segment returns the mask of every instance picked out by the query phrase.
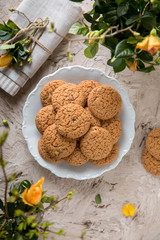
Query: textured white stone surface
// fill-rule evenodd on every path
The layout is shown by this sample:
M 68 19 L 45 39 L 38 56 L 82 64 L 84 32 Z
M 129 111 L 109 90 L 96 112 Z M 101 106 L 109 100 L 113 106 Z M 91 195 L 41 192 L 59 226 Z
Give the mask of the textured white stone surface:
M 11 97 L 0 89 L 0 119 L 8 119 L 10 126 L 10 135 L 3 149 L 4 157 L 9 163 L 7 167 L 8 174 L 15 171 L 23 173 L 17 181 L 24 179 L 33 179 L 35 182 L 44 175 L 45 179 L 44 188 L 48 193 L 58 195 L 62 197 L 73 188 L 77 189 L 72 201 L 65 201 L 59 205 L 61 207 L 55 212 L 48 211 L 44 217 L 55 222 L 53 229 L 63 227 L 69 234 L 78 235 L 84 230 L 88 231 L 86 239 L 103 240 L 160 240 L 160 234 L 159 222 L 160 216 L 160 177 L 153 176 L 146 172 L 141 163 L 141 153 L 144 146 L 144 140 L 151 128 L 160 127 L 160 68 L 153 72 L 148 74 L 142 73 L 136 73 L 126 70 L 119 74 L 115 75 L 112 70 L 106 63 L 109 56 L 109 51 L 105 48 L 101 47 L 97 55 L 94 59 L 89 59 L 85 58 L 83 53 L 84 47 L 82 43 L 76 42 L 72 45 L 73 62 L 69 63 L 66 59 L 65 54 L 67 47 L 66 41 L 63 41 L 37 73 L 20 91 L 15 97 Z M 47 170 L 42 168 L 32 157 L 28 150 L 21 131 L 22 123 L 22 110 L 27 96 L 42 77 L 62 67 L 77 64 L 89 67 L 95 67 L 100 69 L 119 80 L 128 93 L 136 113 L 136 135 L 130 150 L 116 169 L 106 173 L 99 178 L 85 181 L 80 181 L 58 178 Z M 0 19 L 7 20 L 8 16 L 8 7 L 17 7 L 21 0 L 0 0 Z M 136 207 L 136 215 L 132 218 L 127 218 L 122 215 L 122 208 L 124 204 L 129 202 Z M 0 169 L 0 197 L 2 197 L 4 188 L 4 182 L 2 172 Z M 96 205 L 94 201 L 96 193 L 100 193 L 102 198 L 102 204 Z M 89 9 L 93 2 L 88 0 L 81 4 L 85 11 Z M 63 239 L 71 240 L 79 238 L 69 236 Z

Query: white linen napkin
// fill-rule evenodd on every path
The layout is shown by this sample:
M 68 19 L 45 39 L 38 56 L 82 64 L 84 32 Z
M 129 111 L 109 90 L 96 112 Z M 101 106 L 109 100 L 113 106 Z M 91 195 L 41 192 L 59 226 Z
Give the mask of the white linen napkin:
M 53 22 L 56 29 L 58 33 L 65 36 L 68 32 L 72 24 L 80 18 L 82 11 L 80 7 L 74 5 L 68 0 L 23 0 L 17 9 L 22 12 L 25 13 L 28 18 L 32 21 L 39 17 L 43 18 L 48 17 L 50 22 Z M 32 64 L 25 64 L 20 70 L 12 67 L 2 68 L 0 70 L 0 87 L 8 93 L 13 96 L 21 89 L 28 80 L 28 79 L 32 77 L 47 59 L 49 57 L 49 53 L 48 53 L 37 44 L 33 51 L 31 56 L 32 58 Z M 39 41 L 51 51 L 53 51 L 62 40 L 63 39 L 54 33 L 48 33 L 49 26 L 47 26 L 44 32 L 40 38 Z M 16 12 L 11 15 L 10 19 L 14 21 L 17 25 L 23 28 L 27 26 L 28 22 L 23 15 L 19 14 Z

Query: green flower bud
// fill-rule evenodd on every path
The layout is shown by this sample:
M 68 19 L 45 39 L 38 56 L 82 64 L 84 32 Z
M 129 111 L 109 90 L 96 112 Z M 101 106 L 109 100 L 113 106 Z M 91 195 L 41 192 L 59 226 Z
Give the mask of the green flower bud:
M 157 32 L 155 28 L 153 28 L 150 33 L 150 35 L 157 36 Z
M 29 225 L 35 221 L 36 217 L 37 216 L 29 216 L 26 220 L 28 225 Z
M 4 125 L 4 126 L 9 127 L 8 121 L 6 120 L 2 120 L 2 121 Z
M 15 9 L 13 8 L 9 8 L 10 13 L 11 12 L 15 11 Z
M 27 61 L 30 65 L 32 61 L 32 57 L 30 55 L 27 60 Z

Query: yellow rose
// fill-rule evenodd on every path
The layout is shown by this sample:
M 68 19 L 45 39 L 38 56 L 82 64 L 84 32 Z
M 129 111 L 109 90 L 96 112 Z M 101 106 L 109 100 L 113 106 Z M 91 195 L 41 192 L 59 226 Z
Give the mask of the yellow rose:
M 123 207 L 122 212 L 125 216 L 134 216 L 135 212 L 135 207 L 132 205 L 128 203 L 129 204 L 125 204 Z
M 6 55 L 2 55 L 0 58 L 0 67 L 8 67 L 12 61 L 13 57 L 11 55 L 5 54 Z
M 42 177 L 35 185 L 31 185 L 30 189 L 25 189 L 21 196 L 22 196 L 22 199 L 25 204 L 32 206 L 37 205 L 40 201 L 42 197 L 42 185 L 44 181 L 44 177 Z
M 127 61 L 127 63 L 126 63 L 128 67 L 130 70 L 135 71 L 137 70 L 137 61 L 135 60 L 133 61 L 135 62 Z
M 152 55 L 156 53 L 157 53 L 158 49 L 160 49 L 160 39 L 157 37 L 153 35 L 151 35 L 147 37 L 141 42 L 136 45 L 136 48 L 141 49 L 145 51 L 149 51 Z

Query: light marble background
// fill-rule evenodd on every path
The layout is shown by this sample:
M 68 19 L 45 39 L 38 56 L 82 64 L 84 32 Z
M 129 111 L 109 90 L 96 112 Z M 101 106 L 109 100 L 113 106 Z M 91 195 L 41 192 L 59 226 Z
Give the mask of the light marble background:
M 59 209 L 55 212 L 48 211 L 44 218 L 55 222 L 54 229 L 58 229 L 63 227 L 68 233 L 79 236 L 83 230 L 87 231 L 86 239 L 107 240 L 160 240 L 160 177 L 153 176 L 146 172 L 141 163 L 141 154 L 144 147 L 144 140 L 149 132 L 153 128 L 160 127 L 160 68 L 151 73 L 134 73 L 126 69 L 123 73 L 114 74 L 113 70 L 106 63 L 110 53 L 106 48 L 102 47 L 94 59 L 86 59 L 83 53 L 84 49 L 84 45 L 79 42 L 72 43 L 72 53 L 75 59 L 70 64 L 66 59 L 65 52 L 67 48 L 67 41 L 62 42 L 32 79 L 25 85 L 15 97 L 11 97 L 0 89 L 0 118 L 9 120 L 10 127 L 10 135 L 4 147 L 4 159 L 8 161 L 7 170 L 8 174 L 17 171 L 23 173 L 18 180 L 27 179 L 31 179 L 35 182 L 43 176 L 45 177 L 44 188 L 50 194 L 54 194 L 62 197 L 73 188 L 77 189 L 72 201 L 65 201 L 59 205 Z M 71 179 L 63 179 L 57 177 L 49 171 L 41 167 L 33 158 L 28 151 L 27 146 L 22 134 L 22 110 L 27 96 L 31 92 L 42 77 L 64 66 L 78 65 L 89 67 L 95 67 L 101 69 L 107 74 L 116 78 L 127 91 L 136 113 L 136 121 L 135 126 L 136 132 L 134 141 L 130 150 L 125 156 L 117 168 L 104 174 L 99 178 L 83 181 L 79 181 Z M 7 20 L 9 14 L 8 8 L 17 6 L 22 0 L 0 0 L 0 20 Z M 136 207 L 136 214 L 133 218 L 122 216 L 122 210 L 123 205 L 128 202 L 132 204 Z M 85 0 L 81 5 L 84 11 L 91 9 L 93 1 Z M 0 197 L 3 197 L 4 183 L 2 172 L 0 169 Z M 102 198 L 102 202 L 99 206 L 94 202 L 95 196 L 99 192 Z M 79 239 L 75 237 L 65 237 L 64 239 L 68 240 Z

